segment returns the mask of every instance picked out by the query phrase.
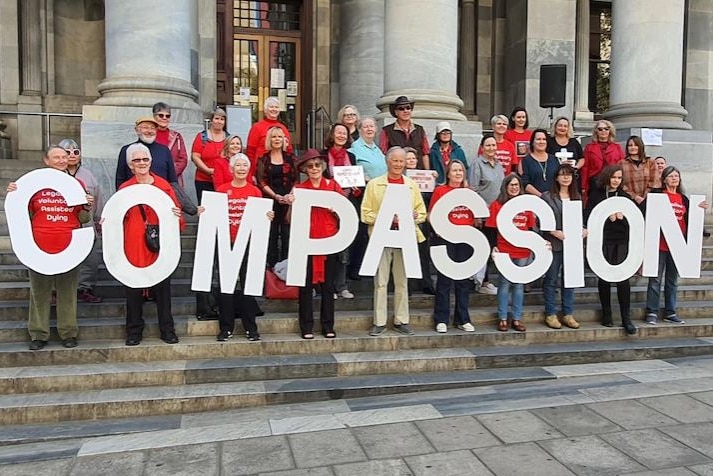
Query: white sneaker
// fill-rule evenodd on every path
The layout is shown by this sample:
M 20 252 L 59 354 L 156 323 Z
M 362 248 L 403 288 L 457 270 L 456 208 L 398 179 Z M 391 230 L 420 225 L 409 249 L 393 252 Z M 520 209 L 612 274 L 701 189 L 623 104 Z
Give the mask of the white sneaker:
M 336 293 L 333 294 L 333 299 L 336 300 L 338 299 L 338 294 Z
M 342 298 L 347 299 L 352 299 L 356 296 L 354 294 L 347 289 L 345 289 L 339 293 Z
M 475 330 L 474 325 L 473 327 L 472 323 L 467 323 L 459 325 L 458 324 L 457 328 L 466 332 L 474 332 Z
M 491 283 L 490 282 L 486 282 L 481 285 L 477 292 L 480 294 L 495 295 L 497 294 L 497 287 Z
M 436 332 L 441 333 L 446 333 L 447 331 L 447 325 L 444 323 L 438 323 L 436 326 Z
M 313 298 L 316 297 L 317 291 L 316 293 L 316 289 L 313 288 L 312 291 L 312 296 Z

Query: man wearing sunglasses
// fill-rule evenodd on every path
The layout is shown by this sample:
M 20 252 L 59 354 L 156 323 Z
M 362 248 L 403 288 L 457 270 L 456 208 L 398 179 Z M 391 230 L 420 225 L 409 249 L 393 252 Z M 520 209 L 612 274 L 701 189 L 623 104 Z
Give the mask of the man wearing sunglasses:
M 417 169 L 430 169 L 429 156 L 430 147 L 423 127 L 413 122 L 411 117 L 415 102 L 404 96 L 399 96 L 394 103 L 389 105 L 389 110 L 392 116 L 396 118 L 395 122 L 382 128 L 379 144 L 380 149 L 385 153 L 392 147 L 397 146 L 404 148 L 407 147 L 412 147 L 419 152 Z

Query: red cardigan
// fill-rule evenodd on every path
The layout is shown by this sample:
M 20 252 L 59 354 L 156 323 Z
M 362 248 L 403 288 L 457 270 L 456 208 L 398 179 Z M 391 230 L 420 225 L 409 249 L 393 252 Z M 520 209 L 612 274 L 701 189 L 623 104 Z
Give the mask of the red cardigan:
M 624 159 L 624 152 L 621 146 L 617 142 L 610 143 L 604 148 L 597 142 L 591 142 L 585 146 L 584 153 L 584 164 L 581 171 L 581 185 L 583 190 L 589 190 L 590 180 L 598 175 L 605 166 L 617 164 Z

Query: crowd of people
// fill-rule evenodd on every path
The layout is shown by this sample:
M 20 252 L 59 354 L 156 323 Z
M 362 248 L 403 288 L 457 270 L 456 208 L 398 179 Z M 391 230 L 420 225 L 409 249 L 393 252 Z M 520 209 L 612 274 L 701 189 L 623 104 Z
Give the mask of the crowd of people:
M 135 121 L 136 141 L 121 148 L 116 170 L 116 190 L 147 183 L 167 194 L 174 202 L 173 214 L 183 227 L 185 214 L 203 213 L 188 197 L 183 176 L 189 158 L 196 168 L 194 187 L 199 205 L 204 191 L 227 193 L 231 240 L 235 240 L 248 196 L 273 199 L 267 258 L 268 269 L 289 258 L 290 213 L 297 188 L 341 193 L 352 203 L 361 221 L 355 240 L 346 251 L 326 256 L 313 256 L 308 260 L 306 284 L 298 290 L 300 337 L 314 339 L 313 299 L 319 290 L 321 333 L 326 338 L 335 338 L 335 300 L 355 298 L 348 284 L 358 280 L 362 259 L 389 183 L 408 186 L 412 215 L 393 218 L 392 230 L 412 221 L 418 243 L 422 279 L 408 280 L 401 248 L 385 248 L 374 277 L 372 337 L 387 330 L 387 290 L 391 281 L 394 291 L 393 329 L 407 335 L 415 333 L 409 323 L 409 295 L 414 289 L 434 295 L 433 321 L 437 333 L 446 333 L 451 325 L 467 333 L 475 330 L 469 315 L 470 292 L 497 295 L 497 330 L 524 332 L 523 303 L 530 286 L 509 281 L 501 274 L 495 285 L 493 258 L 470 279 L 453 279 L 437 271 L 434 284 L 429 246 L 444 245 L 451 260 L 466 261 L 474 250 L 468 243 L 451 243 L 434 233 L 428 222 L 429 212 L 444 195 L 466 186 L 478 194 L 490 208 L 490 218 L 480 220 L 468 207 L 453 208 L 448 217 L 454 225 L 480 228 L 494 252 L 507 255 L 516 266 L 526 266 L 533 258 L 531 250 L 512 245 L 497 231 L 497 217 L 506 202 L 525 193 L 539 197 L 553 210 L 556 225 L 553 231 L 541 231 L 534 212 L 521 212 L 512 219 L 518 229 L 539 231 L 552 251 L 553 260 L 541 283 L 544 299 L 544 323 L 551 328 L 579 328 L 573 289 L 564 286 L 562 212 L 564 201 L 583 200 L 584 217 L 583 237 L 587 237 L 586 221 L 596 205 L 610 197 L 624 197 L 645 210 L 648 193 L 663 193 L 669 198 L 682 231 L 686 232 L 689 203 L 683 189 L 680 171 L 661 157 L 647 157 L 644 143 L 637 135 L 628 138 L 623 149 L 617 142 L 614 124 L 600 119 L 592 131 L 592 141 L 582 148 L 567 117 L 556 118 L 551 131 L 530 127 L 526 109 L 516 107 L 509 117 L 498 113 L 491 118 L 492 132 L 484 135 L 474 159 L 468 160 L 448 121 L 438 122 L 431 146 L 424 128 L 413 121 L 414 101 L 401 95 L 388 108 L 395 121 L 382 128 L 378 140 L 376 119 L 361 116 L 353 104 L 342 107 L 320 150 L 310 149 L 296 155 L 289 129 L 279 120 L 280 101 L 272 96 L 264 102 L 264 117 L 252 126 L 244 146 L 241 137 L 228 133 L 226 113 L 220 107 L 210 113 L 208 127 L 194 136 L 189 154 L 183 135 L 171 128 L 171 106 L 155 103 L 151 114 Z M 48 345 L 50 304 L 56 303 L 59 335 L 65 348 L 77 346 L 76 302 L 101 303 L 95 292 L 101 245 L 101 212 L 105 195 L 88 169 L 82 167 L 80 146 L 70 138 L 46 150 L 44 165 L 75 177 L 88 193 L 85 207 L 60 207 L 65 219 L 50 222 L 38 209 L 40 192 L 31 201 L 29 211 L 38 247 L 48 252 L 58 252 L 78 226 L 96 227 L 95 247 L 80 267 L 52 278 L 30 271 L 29 331 L 32 351 Z M 255 298 L 244 294 L 246 255 L 234 293 L 196 293 L 196 318 L 219 320 L 218 342 L 233 337 L 236 316 L 240 319 L 249 341 L 261 340 L 256 318 L 264 314 Z M 170 344 L 178 342 L 171 310 L 170 277 L 149 289 L 126 288 L 126 346 L 139 345 L 144 335 L 143 305 L 146 300 L 156 301 L 161 340 Z M 677 270 L 665 239 L 661 238 L 658 276 L 649 278 L 644 322 L 656 326 L 660 317 L 671 323 L 683 323 L 676 310 Z M 159 251 L 146 240 L 147 227 L 159 225 L 156 213 L 148 206 L 134 206 L 124 217 L 124 248 L 129 262 L 140 268 L 156 261 Z M 598 279 L 602 326 L 613 327 L 610 285 L 616 285 L 622 327 L 629 335 L 637 332 L 631 320 L 630 280 L 613 283 Z M 627 256 L 630 229 L 625 215 L 616 212 L 604 225 L 602 253 L 611 265 L 621 264 Z M 328 208 L 313 208 L 310 220 L 310 238 L 327 238 L 339 231 L 339 218 Z M 335 167 L 356 165 L 362 166 L 366 187 L 341 187 L 335 179 Z M 430 171 L 435 186 L 426 193 L 408 175 L 409 168 Z M 660 315 L 660 280 L 664 280 L 664 313 Z M 18 188 L 14 182 L 7 187 L 10 193 Z M 455 305 L 451 307 L 451 288 L 455 294 Z

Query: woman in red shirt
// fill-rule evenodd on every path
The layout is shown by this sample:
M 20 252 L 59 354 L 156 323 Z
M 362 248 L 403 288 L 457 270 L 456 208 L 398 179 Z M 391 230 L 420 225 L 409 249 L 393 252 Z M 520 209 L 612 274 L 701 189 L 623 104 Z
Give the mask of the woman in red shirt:
M 515 107 L 511 113 L 509 120 L 508 128 L 504 136 L 505 139 L 512 143 L 516 150 L 518 163 L 522 162 L 523 158 L 531 151 L 530 146 L 530 140 L 532 135 L 532 131 L 528 129 L 529 125 L 529 115 L 524 107 Z
M 223 147 L 224 142 L 228 134 L 226 130 L 226 120 L 227 116 L 224 110 L 217 108 L 211 114 L 209 128 L 198 133 L 195 137 L 192 145 L 191 158 L 196 167 L 195 180 L 195 187 L 199 205 L 200 203 L 203 191 L 214 191 L 212 179 L 214 172 L 214 162 L 220 159 L 220 155 Z
M 67 348 L 76 347 L 78 330 L 77 319 L 77 275 L 78 267 L 64 273 L 50 276 L 29 270 L 30 291 L 28 325 L 31 340 L 29 350 L 40 350 L 47 345 L 50 334 L 50 307 L 53 289 L 56 290 L 56 306 L 57 329 L 63 346 Z M 68 207 L 64 198 L 50 187 L 39 191 L 32 196 L 28 206 L 33 237 L 38 247 L 45 252 L 54 254 L 62 251 L 70 244 L 73 231 L 91 219 L 90 211 L 95 198 L 87 193 L 87 205 Z M 55 145 L 49 148 L 43 157 L 46 166 L 63 173 L 67 173 L 68 161 L 68 153 L 62 148 Z M 17 184 L 11 181 L 6 190 L 11 193 L 17 190 Z
M 313 339 L 313 286 L 322 283 L 320 317 L 322 334 L 326 338 L 335 338 L 334 325 L 334 283 L 337 270 L 337 254 L 323 256 L 313 256 L 308 259 L 305 285 L 299 288 L 299 320 L 302 339 Z M 327 156 L 315 149 L 308 149 L 298 163 L 298 169 L 302 172 L 307 174 L 307 179 L 294 187 L 298 188 L 343 193 L 341 187 L 332 179 L 323 176 L 327 163 Z M 336 215 L 330 210 L 326 208 L 315 207 L 311 209 L 310 224 L 310 238 L 325 238 L 335 235 L 339 228 L 339 223 Z M 295 197 L 291 195 L 290 201 Z
M 249 197 L 263 198 L 259 189 L 248 181 L 250 162 L 246 155 L 239 153 L 231 156 L 229 165 L 233 175 L 232 180 L 219 186 L 215 191 L 228 194 L 228 217 L 230 228 L 231 246 L 235 241 L 245 208 Z M 261 312 L 255 297 L 243 294 L 242 289 L 236 289 L 233 294 L 220 293 L 220 310 L 219 319 L 220 331 L 217 337 L 217 341 L 225 341 L 232 337 L 235 324 L 235 315 L 238 310 L 249 341 L 260 341 L 256 320 L 256 316 Z M 246 252 L 240 268 L 239 275 L 241 288 L 245 285 L 248 257 Z M 274 219 L 274 211 L 268 211 L 268 218 Z
M 220 158 L 214 162 L 214 172 L 212 176 L 213 188 L 217 191 L 219 187 L 233 180 L 233 172 L 231 171 L 230 162 L 231 158 L 237 154 L 242 152 L 242 141 L 240 137 L 236 135 L 230 135 L 225 140 L 220 154 Z M 252 184 L 253 182 L 252 177 L 248 171 L 247 181 Z
M 606 165 L 616 165 L 626 157 L 622 148 L 616 141 L 616 129 L 611 121 L 601 120 L 597 122 L 592 134 L 593 140 L 584 147 L 584 162 L 580 173 L 582 193 L 584 200 L 586 200 L 588 191 L 596 186 L 596 178 Z
M 468 308 L 470 291 L 472 284 L 469 279 L 454 280 L 438 271 L 437 276 L 434 309 L 434 319 L 436 323 L 436 331 L 440 333 L 446 333 L 450 316 L 450 292 L 452 284 L 455 289 L 455 298 L 454 321 L 455 326 L 466 332 L 473 332 L 475 329 L 470 319 Z M 467 188 L 467 183 L 465 179 L 465 168 L 460 161 L 453 160 L 448 163 L 445 172 L 447 183 L 436 187 L 431 197 L 429 212 L 440 198 L 446 194 L 459 188 Z M 445 244 L 449 257 L 456 262 L 462 262 L 470 258 L 474 250 L 468 243 L 451 243 L 439 237 L 435 240 L 437 244 Z M 475 226 L 475 218 L 472 211 L 464 206 L 459 206 L 449 212 L 449 221 L 457 226 Z
M 144 328 L 143 309 L 144 298 L 150 292 L 155 298 L 161 340 L 169 344 L 179 343 L 171 311 L 171 287 L 170 277 L 148 289 L 138 289 L 126 287 L 126 325 L 127 333 L 126 346 L 136 346 L 142 341 Z M 158 225 L 158 217 L 150 206 L 138 205 L 129 209 L 124 218 L 124 251 L 129 262 L 136 267 L 147 267 L 156 261 L 159 253 L 151 250 L 147 246 L 145 236 L 146 224 Z M 182 230 L 185 226 L 178 201 L 171 185 L 160 177 L 150 172 L 151 156 L 149 149 L 142 144 L 136 143 L 129 146 L 126 151 L 127 163 L 134 176 L 120 186 L 120 190 L 138 184 L 149 184 L 158 188 L 170 196 L 175 205 L 172 209 L 173 214 L 180 220 Z

